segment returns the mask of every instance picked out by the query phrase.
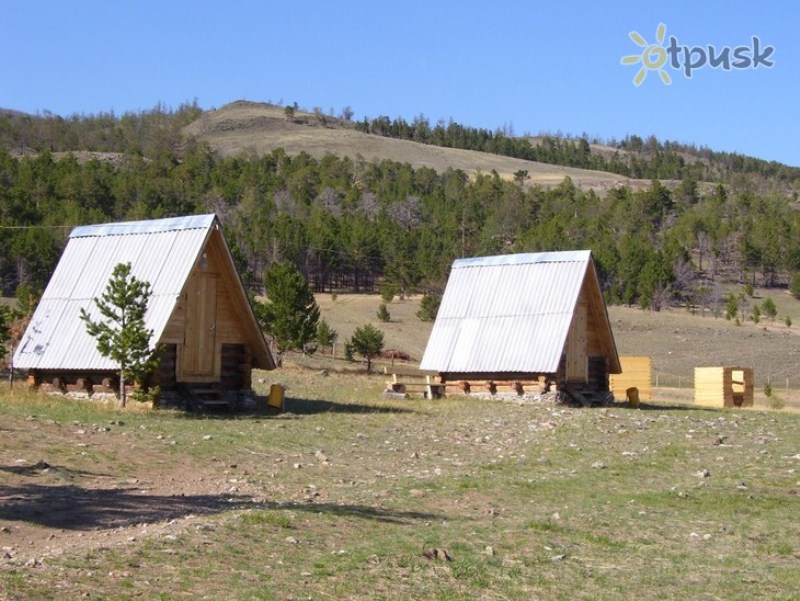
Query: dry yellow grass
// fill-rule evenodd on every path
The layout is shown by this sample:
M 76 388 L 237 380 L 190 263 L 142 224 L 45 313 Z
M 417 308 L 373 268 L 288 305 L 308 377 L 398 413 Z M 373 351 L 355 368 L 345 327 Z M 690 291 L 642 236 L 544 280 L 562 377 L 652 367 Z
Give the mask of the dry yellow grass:
M 547 164 L 473 151 L 439 147 L 362 133 L 331 119 L 327 126 L 319 125 L 314 115 L 297 111 L 294 122 L 287 121 L 283 108 L 270 104 L 238 101 L 207 113 L 184 129 L 185 134 L 206 142 L 223 156 L 236 156 L 244 154 L 262 155 L 280 147 L 292 155 L 304 151 L 317 158 L 329 153 L 368 161 L 386 159 L 410 164 L 415 168 L 430 167 L 436 170 L 459 169 L 473 175 L 479 172 L 488 173 L 495 169 L 503 178 L 511 180 L 517 170 L 527 170 L 530 177 L 527 183 L 548 187 L 558 185 L 567 175 L 578 187 L 606 190 L 623 185 L 646 187 L 650 182 L 629 179 L 615 174 Z

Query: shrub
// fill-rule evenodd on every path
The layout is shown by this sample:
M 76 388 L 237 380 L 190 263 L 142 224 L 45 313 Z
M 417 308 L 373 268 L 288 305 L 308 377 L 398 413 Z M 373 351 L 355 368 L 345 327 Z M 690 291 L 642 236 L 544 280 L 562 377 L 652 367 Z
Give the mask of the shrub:
M 384 282 L 380 287 L 380 293 L 381 297 L 386 304 L 391 303 L 394 297 L 398 294 L 399 290 L 395 284 L 387 282 Z
M 725 314 L 725 318 L 729 320 L 736 316 L 738 312 L 739 308 L 739 302 L 737 296 L 732 292 L 726 297 Z
M 338 337 L 338 333 L 332 329 L 325 319 L 321 319 L 317 325 L 316 342 L 319 348 L 330 348 L 334 344 Z
M 420 303 L 420 308 L 416 314 L 419 319 L 423 321 L 428 321 L 435 320 L 441 301 L 441 296 L 439 295 L 426 293 L 423 296 Z
M 797 298 L 800 298 L 800 272 L 793 274 L 789 287 L 789 290 L 792 295 Z
M 385 322 L 390 321 L 391 317 L 387 307 L 386 303 L 381 303 L 378 308 L 377 313 L 377 317 L 380 321 Z
M 783 409 L 785 405 L 785 401 L 781 398 L 776 395 L 774 395 L 768 398 L 768 408 L 775 410 L 779 410 Z
M 777 315 L 777 308 L 773 300 L 768 296 L 761 304 L 761 310 L 765 316 L 771 320 L 775 319 Z

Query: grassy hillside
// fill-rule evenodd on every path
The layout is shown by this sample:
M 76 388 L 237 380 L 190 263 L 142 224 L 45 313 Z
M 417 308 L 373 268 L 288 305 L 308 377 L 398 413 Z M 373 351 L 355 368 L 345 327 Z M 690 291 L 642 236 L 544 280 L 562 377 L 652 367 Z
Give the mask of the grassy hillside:
M 184 134 L 209 143 L 211 147 L 224 156 L 235 156 L 241 154 L 264 154 L 281 147 L 291 155 L 304 151 L 318 158 L 328 153 L 355 158 L 360 157 L 368 161 L 387 159 L 410 164 L 415 168 L 428 167 L 444 172 L 447 168 L 459 169 L 472 174 L 479 172 L 488 173 L 495 169 L 503 178 L 511 180 L 517 170 L 527 170 L 530 177 L 527 183 L 548 186 L 558 185 L 568 175 L 578 187 L 606 190 L 621 185 L 644 187 L 650 183 L 630 179 L 614 174 L 546 164 L 479 152 L 439 147 L 362 133 L 333 120 L 324 125 L 319 124 L 315 115 L 297 111 L 292 122 L 286 118 L 283 108 L 269 104 L 240 101 L 225 106 L 218 110 L 205 112 L 201 117 L 184 128 Z

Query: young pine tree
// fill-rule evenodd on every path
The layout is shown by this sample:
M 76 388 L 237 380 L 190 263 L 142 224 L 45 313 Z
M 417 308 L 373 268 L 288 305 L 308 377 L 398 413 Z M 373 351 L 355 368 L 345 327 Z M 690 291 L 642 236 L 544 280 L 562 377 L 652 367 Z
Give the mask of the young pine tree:
M 384 336 L 382 332 L 370 324 L 365 325 L 357 328 L 350 339 L 347 343 L 354 352 L 359 354 L 367 360 L 367 373 L 371 373 L 371 359 L 381 354 L 384 344 Z
M 81 308 L 80 317 L 86 324 L 87 332 L 97 340 L 97 348 L 101 355 L 119 364 L 120 393 L 123 408 L 126 404 L 125 380 L 129 376 L 140 381 L 157 366 L 159 358 L 156 352 L 149 347 L 153 331 L 146 328 L 144 320 L 151 292 L 149 282 L 139 280 L 131 275 L 131 263 L 121 263 L 116 265 L 105 290 L 100 298 L 95 297 L 94 301 L 102 319 L 95 321 L 85 309 Z
M 317 328 L 316 337 L 316 341 L 318 348 L 333 348 L 333 346 L 338 337 L 338 333 L 328 324 L 326 320 L 320 319 Z
M 420 307 L 416 314 L 419 319 L 423 321 L 431 321 L 435 320 L 441 301 L 441 296 L 434 294 L 425 293 L 420 302 Z
M 256 315 L 262 328 L 274 338 L 279 352 L 296 349 L 305 353 L 314 351 L 309 346 L 315 339 L 320 316 L 320 310 L 304 277 L 290 262 L 282 261 L 271 265 L 264 273 L 264 282 L 268 302 L 255 304 Z

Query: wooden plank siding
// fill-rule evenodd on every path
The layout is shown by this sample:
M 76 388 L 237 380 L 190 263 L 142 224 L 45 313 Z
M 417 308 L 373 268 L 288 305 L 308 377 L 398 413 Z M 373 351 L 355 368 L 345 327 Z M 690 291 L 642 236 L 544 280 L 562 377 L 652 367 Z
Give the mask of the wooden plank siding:
M 165 329 L 161 343 L 177 345 L 177 380 L 189 382 L 218 381 L 224 379 L 229 383 L 234 379 L 249 382 L 250 378 L 241 376 L 239 362 L 234 366 L 236 375 L 222 373 L 227 369 L 222 360 L 223 345 L 242 343 L 246 339 L 242 321 L 230 292 L 238 286 L 229 270 L 225 268 L 224 250 L 221 246 L 221 233 L 215 230 L 211 234 L 204 251 L 206 257 L 201 257 L 187 281 L 186 287 Z M 213 300 L 207 298 L 205 309 L 213 309 L 213 315 L 205 315 L 204 310 L 194 310 L 190 297 L 196 302 L 195 295 L 214 294 Z
M 621 400 L 626 399 L 626 390 L 632 387 L 636 387 L 639 392 L 639 396 L 640 400 L 652 401 L 652 358 L 648 356 L 621 356 L 620 360 L 622 368 L 622 374 L 610 374 L 610 386 L 615 398 Z
M 587 336 L 587 319 L 588 309 L 585 298 L 585 291 L 582 291 L 574 311 L 566 346 L 566 376 L 567 382 L 577 382 L 586 383 L 588 379 Z
M 713 367 L 695 367 L 695 403 L 708 406 L 721 407 L 752 407 L 754 403 L 754 381 L 752 368 L 732 366 L 717 366 Z

